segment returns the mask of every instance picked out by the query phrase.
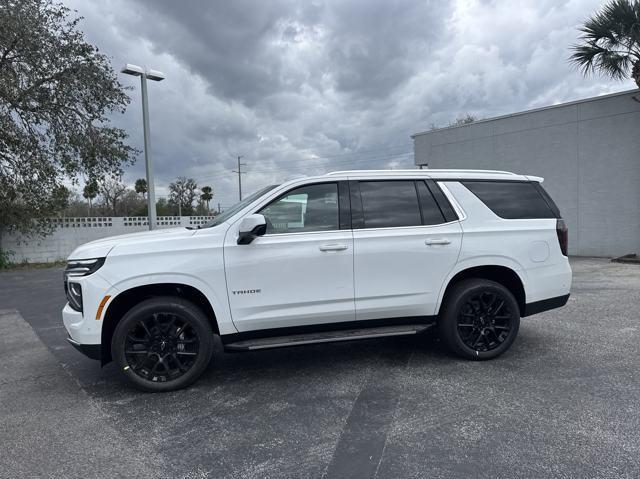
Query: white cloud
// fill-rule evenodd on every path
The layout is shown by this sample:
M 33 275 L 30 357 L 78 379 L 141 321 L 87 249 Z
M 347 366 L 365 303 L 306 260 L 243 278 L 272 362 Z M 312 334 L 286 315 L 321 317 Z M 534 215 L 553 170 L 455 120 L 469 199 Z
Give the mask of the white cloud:
M 397 1 L 371 0 L 296 2 L 292 0 L 215 2 L 205 0 L 189 2 L 108 0 L 101 2 L 65 1 L 87 19 L 82 23 L 88 39 L 114 58 L 114 68 L 125 62 L 144 64 L 167 73 L 167 80 L 149 87 L 154 165 L 160 194 L 166 194 L 166 185 L 178 175 L 194 176 L 201 185 L 211 184 L 217 193 L 213 203 L 231 204 L 237 197 L 237 176 L 232 173 L 238 153 L 244 155 L 248 173 L 243 179 L 245 192 L 299 173 L 321 173 L 330 169 L 412 166 L 410 134 L 427 128 L 432 124 L 444 124 L 465 113 L 486 117 L 633 87 L 631 82 L 624 84 L 596 78 L 584 79 L 566 63 L 569 45 L 577 40 L 577 26 L 601 4 L 598 0 L 526 0 L 510 1 L 458 0 L 454 2 L 406 0 Z M 139 93 L 135 78 L 122 78 L 123 83 L 137 87 L 131 94 L 133 102 L 126 114 L 113 120 L 130 132 L 132 143 L 140 148 L 142 141 Z M 145 174 L 142 160 L 126 174 L 129 182 Z

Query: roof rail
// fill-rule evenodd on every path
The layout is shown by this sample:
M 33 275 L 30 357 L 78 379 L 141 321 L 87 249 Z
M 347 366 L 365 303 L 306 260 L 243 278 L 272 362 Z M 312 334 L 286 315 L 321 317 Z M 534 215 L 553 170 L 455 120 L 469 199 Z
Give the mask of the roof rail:
M 388 169 L 386 170 L 353 170 L 333 171 L 328 173 L 324 176 L 329 176 L 349 174 L 378 174 L 401 173 L 409 173 L 413 174 L 421 172 L 426 172 L 426 170 L 416 169 Z
M 449 172 L 472 173 L 482 173 L 501 174 L 518 176 L 517 174 L 512 172 L 500 170 L 476 169 L 424 169 L 423 171 L 440 173 Z
M 349 174 L 394 174 L 392 173 L 401 174 L 414 174 L 447 173 L 475 173 L 480 174 L 485 173 L 510 175 L 517 176 L 517 174 L 512 172 L 497 170 L 467 169 L 392 169 L 387 170 L 353 170 L 335 171 L 327 173 L 325 176 L 333 176 Z

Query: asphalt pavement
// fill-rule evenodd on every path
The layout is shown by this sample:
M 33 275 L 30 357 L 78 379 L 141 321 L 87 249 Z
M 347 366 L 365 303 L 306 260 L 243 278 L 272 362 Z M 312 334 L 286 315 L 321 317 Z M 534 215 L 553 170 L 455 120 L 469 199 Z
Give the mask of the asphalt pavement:
M 201 380 L 188 389 L 164 394 L 141 393 L 128 386 L 112 363 L 103 368 L 67 345 L 59 313 L 64 303 L 61 268 L 12 271 L 0 274 L 0 477 L 169 477 L 202 478 L 247 477 L 377 477 L 381 478 L 418 477 L 640 477 L 640 266 L 611 263 L 603 259 L 573 259 L 574 287 L 567 307 L 523 319 L 517 341 L 507 353 L 495 360 L 477 363 L 460 360 L 447 354 L 433 332 L 425 335 L 328 344 L 246 353 L 224 353 L 218 344 L 213 363 Z

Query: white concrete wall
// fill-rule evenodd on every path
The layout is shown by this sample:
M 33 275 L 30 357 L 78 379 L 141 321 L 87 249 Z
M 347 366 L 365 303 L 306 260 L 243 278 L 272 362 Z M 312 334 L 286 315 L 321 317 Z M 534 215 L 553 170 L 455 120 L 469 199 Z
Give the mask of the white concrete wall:
M 631 253 L 640 253 L 640 103 L 632 98 L 640 98 L 640 89 L 481 121 L 465 126 L 436 130 L 414 135 L 415 163 L 433 168 L 468 168 L 505 170 L 544 177 L 544 186 L 557 203 L 569 227 L 570 234 L 569 251 L 573 255 L 610 257 Z
M 148 222 L 146 217 L 93 217 L 89 218 L 54 218 L 55 228 L 53 233 L 44 237 L 35 236 L 31 238 L 18 235 L 7 235 L 2 238 L 2 249 L 11 253 L 10 261 L 16 263 L 27 262 L 31 263 L 40 262 L 53 262 L 66 259 L 69 254 L 78 246 L 87 242 L 102 238 L 148 230 Z M 195 226 L 206 223 L 212 217 L 200 216 L 169 217 L 157 217 L 158 228 L 165 228 Z

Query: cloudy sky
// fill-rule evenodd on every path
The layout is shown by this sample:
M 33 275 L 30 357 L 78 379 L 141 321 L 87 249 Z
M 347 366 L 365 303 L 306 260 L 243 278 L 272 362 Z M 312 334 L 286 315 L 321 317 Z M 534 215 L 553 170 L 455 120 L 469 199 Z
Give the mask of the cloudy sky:
M 164 71 L 167 80 L 149 85 L 154 168 L 158 194 L 166 195 L 168 182 L 183 174 L 215 189 L 214 204 L 230 205 L 237 200 L 236 155 L 242 155 L 248 173 L 242 177 L 245 194 L 262 186 L 304 174 L 315 174 L 337 169 L 414 167 L 410 134 L 441 125 L 465 114 L 487 117 L 633 88 L 632 82 L 619 83 L 600 78 L 584 78 L 567 64 L 568 46 L 577 40 L 577 26 L 603 3 L 597 0 L 342 0 L 164 1 L 148 0 L 64 0 L 84 18 L 82 26 L 88 40 L 113 59 L 117 70 L 125 61 Z M 122 83 L 135 87 L 127 114 L 114 118 L 113 122 L 129 131 L 132 145 L 142 148 L 141 111 L 138 79 L 122 75 Z M 144 175 L 143 157 L 124 176 L 129 183 Z

